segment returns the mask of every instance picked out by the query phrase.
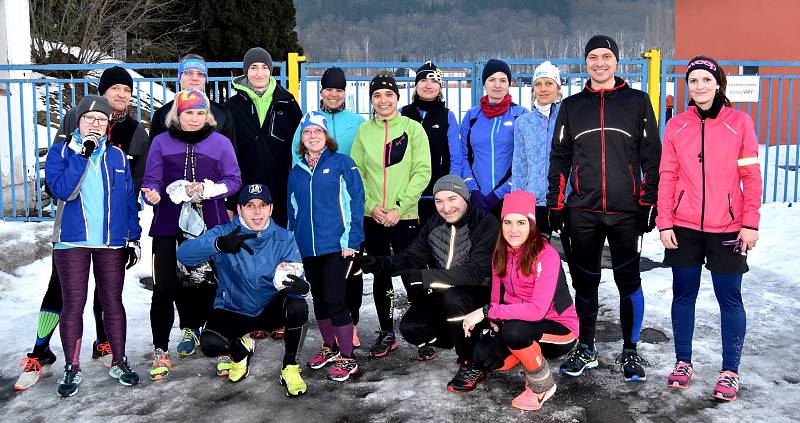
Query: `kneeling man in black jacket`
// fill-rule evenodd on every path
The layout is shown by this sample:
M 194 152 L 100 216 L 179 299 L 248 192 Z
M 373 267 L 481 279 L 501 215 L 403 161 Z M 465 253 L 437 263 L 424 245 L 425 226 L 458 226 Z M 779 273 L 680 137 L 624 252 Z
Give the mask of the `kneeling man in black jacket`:
M 400 324 L 400 330 L 405 340 L 418 347 L 417 359 L 423 361 L 435 359 L 437 353 L 432 347 L 450 348 L 454 346 L 458 356 L 459 371 L 448 384 L 448 390 L 455 392 L 469 392 L 485 378 L 485 372 L 472 365 L 474 339 L 465 337 L 461 324 L 465 315 L 487 303 L 490 293 L 492 252 L 499 232 L 499 223 L 495 217 L 482 209 L 474 207 L 469 203 L 469 193 L 462 179 L 455 175 L 446 175 L 437 180 L 433 188 L 434 200 L 438 214 L 429 218 L 412 244 L 405 250 L 393 256 L 366 256 L 358 258 L 364 272 L 393 274 L 403 276 L 410 305 Z

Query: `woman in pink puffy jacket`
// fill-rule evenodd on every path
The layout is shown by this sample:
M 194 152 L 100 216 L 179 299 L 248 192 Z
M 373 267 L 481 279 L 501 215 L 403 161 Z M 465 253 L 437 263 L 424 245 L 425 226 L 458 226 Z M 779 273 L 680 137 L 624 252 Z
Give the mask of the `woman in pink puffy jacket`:
M 688 110 L 672 118 L 665 127 L 660 172 L 657 225 L 662 243 L 666 249 L 664 263 L 672 267 L 673 277 L 672 319 L 677 363 L 668 378 L 668 387 L 686 388 L 695 375 L 691 360 L 695 305 L 700 285 L 702 263 L 709 270 L 721 313 L 722 351 L 722 367 L 712 396 L 728 402 L 736 398 L 739 381 L 738 369 L 745 335 L 746 317 L 741 297 L 742 275 L 748 271 L 747 252 L 756 246 L 760 216 L 761 178 L 758 156 L 758 143 L 751 118 L 748 114 L 733 109 L 725 94 L 726 80 L 724 71 L 713 58 L 699 55 L 690 61 L 686 71 L 686 81 L 690 98 Z
M 493 252 L 491 303 L 466 315 L 463 326 L 468 337 L 480 321 L 488 319 L 491 330 L 482 336 L 474 352 L 474 362 L 486 370 L 511 370 L 520 362 L 526 370 L 525 390 L 511 402 L 513 407 L 525 410 L 538 410 L 546 400 L 554 394 L 556 387 L 546 359 L 559 357 L 569 352 L 576 345 L 578 334 L 578 319 L 558 253 L 537 228 L 535 220 L 536 202 L 534 194 L 519 190 L 505 196 L 501 213 L 502 229 Z

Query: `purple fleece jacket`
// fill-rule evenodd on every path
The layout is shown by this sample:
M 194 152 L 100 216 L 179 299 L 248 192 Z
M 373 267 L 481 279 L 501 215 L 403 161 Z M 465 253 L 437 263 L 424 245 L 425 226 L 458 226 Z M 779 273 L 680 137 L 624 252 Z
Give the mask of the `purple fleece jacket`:
M 146 168 L 142 183 L 142 188 L 150 188 L 159 192 L 161 199 L 160 203 L 154 206 L 154 215 L 149 234 L 153 236 L 176 236 L 178 229 L 178 220 L 182 204 L 173 204 L 166 192 L 166 187 L 174 181 L 183 179 L 201 182 L 205 179 L 226 185 L 228 191 L 221 195 L 203 200 L 202 204 L 204 221 L 208 229 L 222 223 L 227 223 L 229 219 L 223 199 L 239 191 L 241 184 L 240 171 L 232 145 L 229 139 L 214 130 L 204 139 L 195 143 L 189 143 L 173 137 L 168 131 L 154 137 L 147 159 Z M 192 175 L 192 167 L 196 170 L 196 175 Z

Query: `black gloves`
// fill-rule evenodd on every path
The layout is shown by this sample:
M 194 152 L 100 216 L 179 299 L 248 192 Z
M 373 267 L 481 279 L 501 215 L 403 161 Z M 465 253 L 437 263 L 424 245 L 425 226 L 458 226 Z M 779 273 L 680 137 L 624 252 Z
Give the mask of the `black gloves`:
M 373 256 L 363 255 L 365 256 L 353 256 L 351 259 L 355 265 L 360 267 L 363 273 L 372 273 L 374 274 L 380 272 L 382 266 L 377 258 Z
M 242 248 L 251 255 L 255 252 L 245 243 L 245 240 L 253 238 L 258 235 L 254 233 L 239 235 L 241 227 L 238 227 L 226 235 L 217 237 L 215 242 L 215 246 L 219 251 L 229 253 L 238 253 Z
M 98 145 L 97 141 L 102 135 L 93 132 L 86 135 L 83 140 L 82 144 L 82 148 L 80 154 L 83 157 L 88 159 L 96 149 Z
M 141 251 L 140 244 L 139 240 L 132 240 L 128 241 L 126 247 L 124 247 L 125 260 L 127 261 L 126 270 L 131 268 L 140 260 L 141 256 Z
M 286 275 L 289 279 L 282 282 L 285 287 L 283 291 L 289 294 L 293 294 L 303 296 L 307 295 L 310 289 L 309 283 L 302 278 L 292 274 Z
M 656 224 L 656 219 L 658 212 L 657 207 L 650 205 L 640 205 L 639 210 L 637 216 L 637 227 L 640 234 L 649 233 L 655 228 Z
M 548 211 L 548 225 L 552 232 L 556 232 L 561 233 L 564 226 L 563 216 L 564 210 L 562 209 L 557 209 L 550 208 Z

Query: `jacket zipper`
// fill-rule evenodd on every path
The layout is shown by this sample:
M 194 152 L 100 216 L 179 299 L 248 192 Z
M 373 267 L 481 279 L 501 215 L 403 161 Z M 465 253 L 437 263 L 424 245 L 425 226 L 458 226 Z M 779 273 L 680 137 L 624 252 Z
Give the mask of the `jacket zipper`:
M 732 221 L 736 220 L 735 219 L 735 215 L 732 206 L 732 201 L 730 193 L 727 194 L 727 195 L 729 206 L 729 213 L 731 217 Z
M 604 90 L 601 90 L 600 93 L 601 103 L 600 114 L 601 136 L 601 150 L 602 172 L 602 201 L 603 213 L 607 212 L 606 199 L 606 149 L 605 140 L 604 117 Z
M 106 245 L 110 245 L 110 236 L 111 214 L 111 189 L 112 189 L 110 181 L 106 158 L 108 150 L 106 149 L 103 153 L 103 162 L 106 175 L 106 191 L 108 192 L 107 197 L 107 224 Z M 88 233 L 87 235 L 87 241 L 88 239 Z
M 512 292 L 513 296 L 517 296 L 515 290 L 513 282 L 513 276 L 515 272 L 516 257 L 517 253 L 515 251 L 512 255 L 511 265 L 511 269 L 509 273 L 509 282 Z
M 313 180 L 314 170 L 308 169 L 310 170 L 309 187 L 309 209 L 310 215 L 311 237 L 312 252 L 315 257 L 316 256 L 315 243 L 315 238 L 313 216 Z M 319 164 L 319 160 L 313 169 L 316 169 Z
M 448 256 L 445 269 L 449 270 L 453 259 L 454 243 L 456 236 L 456 229 L 455 224 L 451 226 L 449 247 Z
M 701 177 L 702 187 L 702 198 L 700 230 L 703 231 L 704 229 L 704 219 L 706 196 L 705 170 L 704 155 L 704 131 L 705 119 L 701 119 L 701 152 L 699 158 L 701 165 L 702 179 Z
M 579 164 L 576 164 L 575 173 L 575 187 L 576 193 L 577 195 L 581 195 L 581 193 L 579 187 Z
M 635 196 L 636 194 L 636 182 L 634 177 L 633 172 L 632 164 L 630 162 L 628 165 L 629 171 L 630 177 L 631 175 L 632 185 L 632 196 Z
M 495 175 L 495 137 L 494 139 L 495 131 L 495 127 L 498 121 L 496 116 L 493 120 L 492 128 L 490 134 L 491 156 L 491 186 L 494 187 L 496 186 Z
M 681 191 L 679 194 L 679 196 L 676 205 L 673 209 L 672 211 L 673 215 L 675 215 L 679 206 L 683 196 L 685 192 L 685 190 L 681 190 Z
M 385 137 L 383 143 L 383 155 L 382 159 L 383 165 L 383 196 L 382 207 L 386 208 L 386 195 L 387 173 L 387 160 L 391 159 L 391 152 L 392 144 L 389 145 L 389 157 L 386 156 L 386 144 L 388 140 L 388 122 L 383 120 L 385 131 Z

